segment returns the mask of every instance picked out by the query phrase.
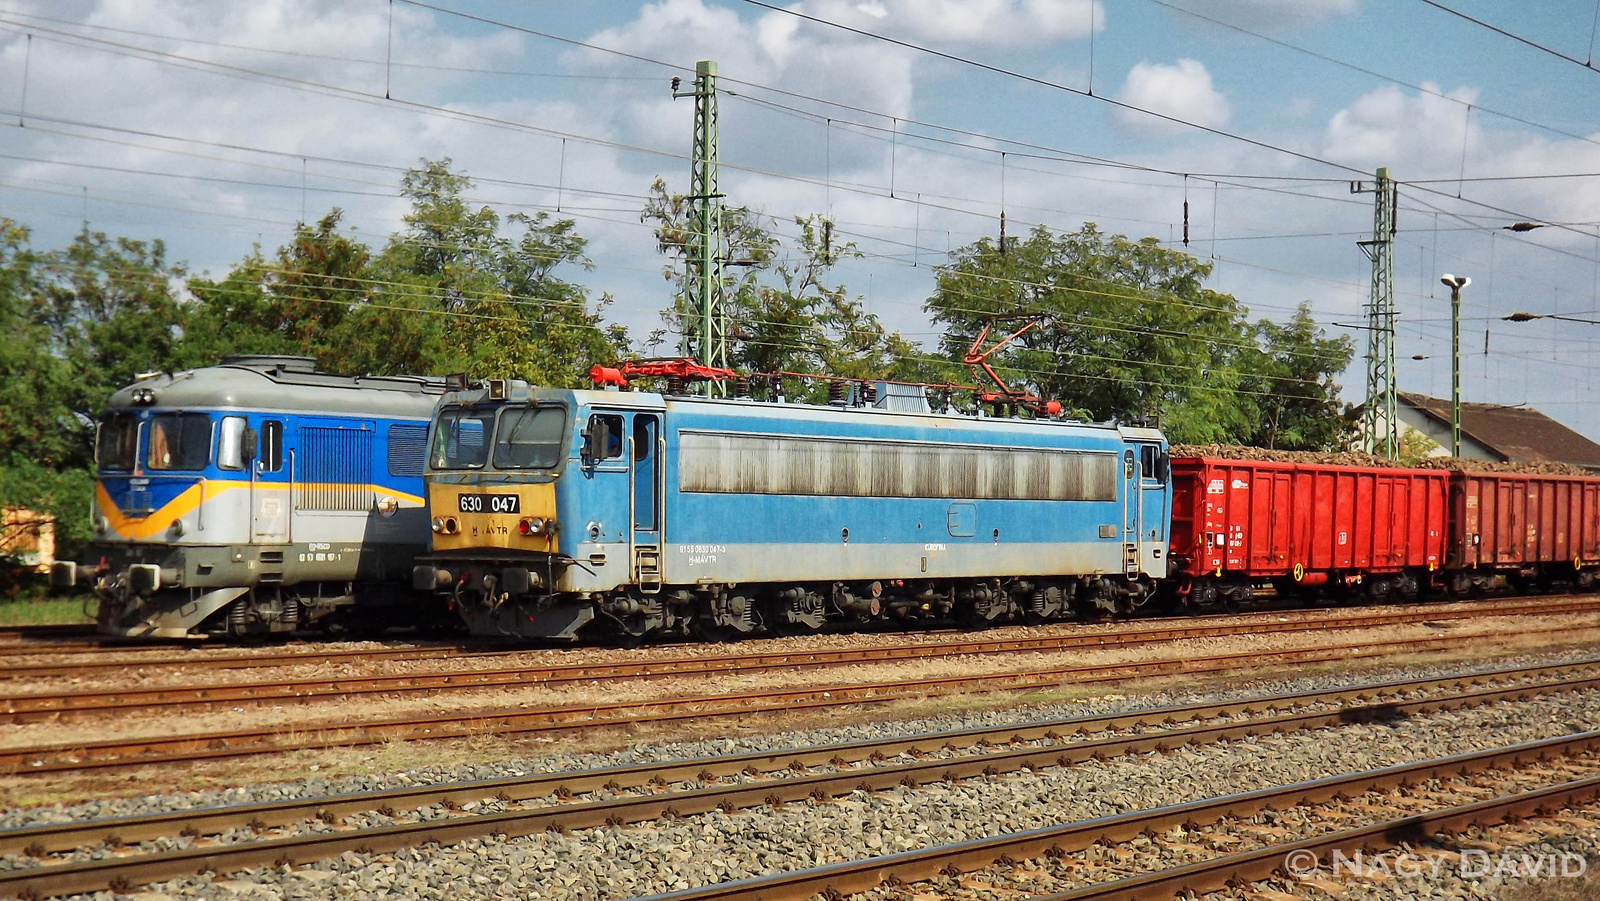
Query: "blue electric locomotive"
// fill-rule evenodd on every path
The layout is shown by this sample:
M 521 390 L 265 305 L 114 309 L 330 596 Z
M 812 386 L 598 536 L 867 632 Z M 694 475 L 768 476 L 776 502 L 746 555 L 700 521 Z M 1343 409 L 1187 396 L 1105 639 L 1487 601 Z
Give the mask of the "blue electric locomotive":
M 880 383 L 870 404 L 860 390 L 829 406 L 614 391 L 559 390 L 497 381 L 444 396 L 433 424 L 427 473 L 434 551 L 414 571 L 415 586 L 449 595 L 474 633 L 570 639 L 599 629 L 632 636 L 814 630 L 839 620 L 984 621 L 1059 619 L 1090 609 L 1126 609 L 1144 604 L 1167 571 L 1166 551 L 1171 500 L 1165 438 L 1156 430 L 1043 419 L 995 418 L 930 410 L 922 392 Z
M 407 622 L 434 599 L 410 590 L 408 573 L 429 539 L 422 478 L 428 420 L 445 386 L 443 379 L 415 377 L 347 377 L 320 372 L 310 358 L 271 356 L 228 357 L 218 366 L 144 378 L 114 394 L 105 408 L 97 436 L 97 480 L 92 514 L 95 540 L 86 550 L 86 563 L 57 562 L 51 577 L 57 587 L 91 584 L 98 601 L 98 630 L 111 636 L 178 638 L 282 632 L 359 616 L 376 623 Z

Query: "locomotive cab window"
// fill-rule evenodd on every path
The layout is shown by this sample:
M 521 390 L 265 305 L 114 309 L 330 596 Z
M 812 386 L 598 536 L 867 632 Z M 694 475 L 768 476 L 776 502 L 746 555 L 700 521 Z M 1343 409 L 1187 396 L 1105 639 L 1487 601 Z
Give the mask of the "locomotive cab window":
M 239 416 L 227 416 L 222 418 L 218 431 L 216 460 L 219 468 L 232 471 L 241 470 L 246 466 L 246 456 L 244 452 L 246 420 Z
M 609 414 L 591 414 L 585 433 L 585 443 L 583 449 L 583 457 L 590 463 L 620 458 L 624 455 L 624 424 L 622 416 Z
M 435 436 L 430 462 L 434 469 L 463 469 L 483 467 L 487 460 L 496 410 L 479 410 L 456 407 L 444 410 L 439 415 L 435 429 Z
M 495 440 L 493 461 L 495 467 L 503 469 L 552 468 L 558 465 L 565 453 L 566 417 L 564 408 L 552 406 L 535 407 L 508 407 L 501 413 Z
M 96 446 L 96 459 L 100 471 L 127 471 L 133 468 L 137 454 L 138 420 L 132 414 L 114 413 L 106 416 L 99 425 Z
M 211 425 L 209 416 L 202 413 L 175 413 L 154 415 L 150 420 L 147 462 L 150 470 L 157 471 L 196 471 L 204 469 L 210 457 Z
M 1157 445 L 1142 445 L 1140 451 L 1140 466 L 1142 478 L 1163 483 L 1167 480 L 1168 460 L 1167 455 Z
M 259 441 L 260 447 L 258 456 L 260 471 L 266 473 L 275 473 L 281 471 L 283 462 L 283 422 L 275 420 L 262 421 Z

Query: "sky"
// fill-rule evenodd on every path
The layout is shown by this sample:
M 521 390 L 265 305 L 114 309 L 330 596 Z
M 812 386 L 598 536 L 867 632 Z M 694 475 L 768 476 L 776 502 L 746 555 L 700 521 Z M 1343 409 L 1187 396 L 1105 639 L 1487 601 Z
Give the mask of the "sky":
M 605 314 L 641 337 L 657 326 L 672 289 L 639 210 L 657 177 L 679 193 L 688 187 L 693 101 L 672 98 L 671 77 L 691 81 L 697 59 L 718 62 L 723 193 L 793 237 L 796 217 L 825 212 L 863 253 L 832 273 L 892 329 L 931 347 L 938 337 L 922 308 L 948 251 L 1006 229 L 1098 227 L 1182 248 L 1186 199 L 1190 253 L 1214 265 L 1209 287 L 1236 296 L 1256 318 L 1282 319 L 1307 302 L 1318 321 L 1357 340 L 1358 358 L 1341 379 L 1347 400 L 1364 397 L 1364 333 L 1363 320 L 1372 266 L 1356 242 L 1372 236 L 1373 198 L 1350 187 L 1385 166 L 1400 183 L 1394 254 L 1399 390 L 1450 395 L 1450 293 L 1438 280 L 1446 272 L 1473 278 L 1462 299 L 1463 400 L 1530 405 L 1600 440 L 1600 325 L 1566 320 L 1504 321 L 1514 311 L 1600 320 L 1600 73 L 1592 61 L 1600 1 L 1387 0 L 665 0 L 646 4 L 510 0 L 0 0 L 0 215 L 31 227 L 36 249 L 64 246 L 82 228 L 166 243 L 171 258 L 219 277 L 257 246 L 269 253 L 336 205 L 356 234 L 376 245 L 403 227 L 398 181 L 405 168 L 446 156 L 476 183 L 468 198 L 506 213 L 544 211 L 576 221 L 594 268 L 564 274 L 613 300 Z M 1545 227 L 1516 233 L 1504 227 L 1525 220 Z

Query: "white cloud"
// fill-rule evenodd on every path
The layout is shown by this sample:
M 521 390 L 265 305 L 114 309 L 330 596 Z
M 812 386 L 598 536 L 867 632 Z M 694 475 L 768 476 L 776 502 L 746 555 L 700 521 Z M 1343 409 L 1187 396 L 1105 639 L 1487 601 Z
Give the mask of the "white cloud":
M 1403 158 L 1434 172 L 1442 171 L 1447 162 L 1460 160 L 1468 106 L 1476 102 L 1479 92 L 1474 88 L 1460 88 L 1446 93 L 1436 84 L 1424 83 L 1425 93 L 1408 93 L 1397 87 L 1387 86 L 1368 93 L 1334 115 L 1328 124 L 1324 141 L 1324 154 L 1334 159 L 1355 164 L 1388 164 Z
M 1184 7 L 1211 18 L 1254 30 L 1281 31 L 1312 27 L 1338 17 L 1356 15 L 1360 10 L 1360 0 L 1175 0 L 1175 5 Z
M 1101 0 L 809 0 L 798 5 L 797 9 L 820 18 L 866 30 L 915 40 L 998 46 L 1033 46 L 1088 36 L 1092 17 L 1096 32 L 1105 28 L 1106 14 Z
M 1210 75 L 1202 63 L 1184 57 L 1174 65 L 1140 62 L 1130 70 L 1123 85 L 1115 96 L 1117 100 L 1132 106 L 1210 127 L 1219 127 L 1228 123 L 1230 112 L 1226 98 L 1213 87 Z M 1113 112 L 1113 121 L 1136 130 L 1175 132 L 1182 131 L 1184 126 L 1129 110 L 1119 109 Z

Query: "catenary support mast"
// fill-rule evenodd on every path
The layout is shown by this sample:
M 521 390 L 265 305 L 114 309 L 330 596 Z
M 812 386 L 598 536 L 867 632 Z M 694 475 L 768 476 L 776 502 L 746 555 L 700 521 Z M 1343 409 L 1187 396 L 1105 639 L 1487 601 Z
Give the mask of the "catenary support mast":
M 686 258 L 686 271 L 680 352 L 708 367 L 724 369 L 728 366 L 726 313 L 724 308 L 722 266 L 727 251 L 722 218 L 722 196 L 719 186 L 719 140 L 717 110 L 717 62 L 703 59 L 696 64 L 696 75 L 692 91 L 673 95 L 694 97 L 694 133 L 690 193 L 690 232 Z M 703 386 L 708 395 L 725 393 L 726 387 L 719 381 L 706 381 Z
M 1351 193 L 1375 193 L 1373 238 L 1357 242 L 1372 263 L 1367 323 L 1366 395 L 1360 437 L 1362 450 L 1397 460 L 1399 455 L 1397 398 L 1395 380 L 1395 322 L 1393 240 L 1396 229 L 1397 186 L 1390 177 L 1388 167 L 1378 168 L 1374 182 L 1351 182 Z

